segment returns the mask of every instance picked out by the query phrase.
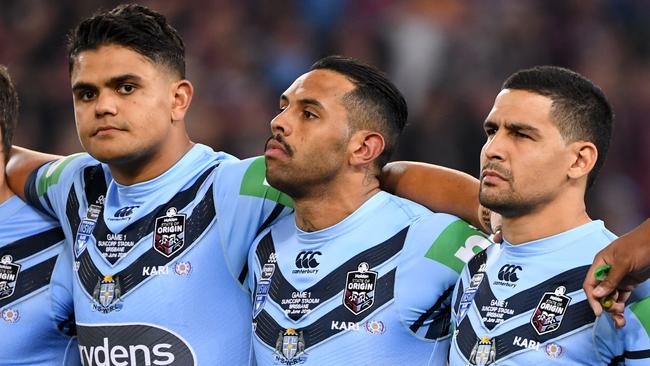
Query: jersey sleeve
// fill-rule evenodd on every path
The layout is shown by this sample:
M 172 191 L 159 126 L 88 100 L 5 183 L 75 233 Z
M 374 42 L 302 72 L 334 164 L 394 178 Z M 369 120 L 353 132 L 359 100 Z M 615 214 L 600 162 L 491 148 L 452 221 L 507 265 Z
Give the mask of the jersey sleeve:
M 622 328 L 616 328 L 610 316 L 605 314 L 597 319 L 594 332 L 594 345 L 604 365 L 650 365 L 650 282 L 646 281 L 633 293 L 631 303 L 626 306 L 624 314 L 626 325 Z
M 68 192 L 73 183 L 76 171 L 86 165 L 99 163 L 85 153 L 78 153 L 44 164 L 33 172 L 26 183 L 25 190 L 26 201 L 32 206 L 51 216 L 58 217 L 65 209 Z
M 265 164 L 263 156 L 239 161 L 226 161 L 219 167 L 215 180 L 215 203 L 221 241 L 229 263 L 231 272 L 243 287 L 247 287 L 248 266 L 247 261 L 248 251 L 257 235 L 272 224 L 292 211 L 293 203 L 289 197 L 269 185 L 265 178 Z
M 480 232 L 455 216 L 444 214 L 435 214 L 426 216 L 412 225 L 407 236 L 406 248 L 408 252 L 398 270 L 397 277 L 396 295 L 403 323 L 419 338 L 433 340 L 446 338 L 449 334 L 451 311 L 451 300 L 459 274 L 468 258 L 463 255 L 463 248 L 486 247 L 490 245 L 490 241 Z

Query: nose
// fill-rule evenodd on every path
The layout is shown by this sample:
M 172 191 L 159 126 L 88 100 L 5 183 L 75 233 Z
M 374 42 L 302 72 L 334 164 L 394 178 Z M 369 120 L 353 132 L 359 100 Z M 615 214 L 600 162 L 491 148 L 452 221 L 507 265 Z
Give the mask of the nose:
M 96 99 L 95 110 L 96 117 L 100 117 L 106 115 L 116 115 L 117 111 L 117 104 L 116 97 L 109 92 L 100 92 Z
M 495 134 L 489 137 L 482 149 L 482 158 L 488 160 L 492 160 L 503 161 L 505 158 L 505 149 L 506 139 L 504 135 L 503 137 L 500 131 Z
M 272 134 L 282 134 L 283 136 L 287 136 L 291 134 L 292 130 L 291 123 L 289 120 L 289 107 L 287 107 L 274 117 L 271 122 L 271 126 Z

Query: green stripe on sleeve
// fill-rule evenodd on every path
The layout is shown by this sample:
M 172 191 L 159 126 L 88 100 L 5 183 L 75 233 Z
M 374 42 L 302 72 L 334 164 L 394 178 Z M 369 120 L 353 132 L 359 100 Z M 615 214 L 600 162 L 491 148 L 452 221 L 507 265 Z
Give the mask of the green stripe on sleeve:
M 259 157 L 252 162 L 245 173 L 240 188 L 240 194 L 243 195 L 254 196 L 275 201 L 287 207 L 293 208 L 293 202 L 291 198 L 285 194 L 270 186 L 267 182 L 265 176 L 265 164 L 264 157 Z
M 40 178 L 37 184 L 37 193 L 39 197 L 44 195 L 49 187 L 58 183 L 61 174 L 66 166 L 75 159 L 83 155 L 83 153 L 76 153 L 63 158 L 51 164 L 46 171 Z
M 492 244 L 482 233 L 472 227 L 463 220 L 457 220 L 445 228 L 432 245 L 427 252 L 425 256 L 446 266 L 460 274 L 464 266 L 474 255 Z

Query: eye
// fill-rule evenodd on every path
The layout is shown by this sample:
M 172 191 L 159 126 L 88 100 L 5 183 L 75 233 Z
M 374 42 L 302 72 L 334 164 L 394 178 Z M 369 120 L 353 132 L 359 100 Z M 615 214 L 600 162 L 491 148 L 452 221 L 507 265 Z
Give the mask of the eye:
M 96 94 L 94 91 L 90 90 L 82 90 L 77 93 L 77 99 L 85 102 L 93 100 L 95 98 Z
M 513 134 L 518 138 L 528 138 L 529 140 L 530 136 L 527 135 L 518 131 L 514 131 Z
M 497 133 L 497 129 L 493 127 L 485 127 L 485 132 L 487 136 L 492 136 Z
M 303 116 L 307 119 L 314 119 L 319 117 L 315 114 L 307 110 L 303 110 Z
M 134 85 L 130 84 L 122 84 L 117 88 L 117 92 L 121 94 L 127 95 L 132 93 L 134 92 L 136 88 Z

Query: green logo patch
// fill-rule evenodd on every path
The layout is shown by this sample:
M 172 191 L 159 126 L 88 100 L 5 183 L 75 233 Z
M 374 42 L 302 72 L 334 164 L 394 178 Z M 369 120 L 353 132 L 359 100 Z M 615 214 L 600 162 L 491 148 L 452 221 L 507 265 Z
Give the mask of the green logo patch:
M 83 153 L 76 153 L 78 154 L 73 154 L 52 163 L 45 172 L 40 178 L 37 185 L 37 193 L 39 197 L 44 195 L 49 187 L 58 183 L 61 174 L 66 166 L 75 159 L 83 155 Z
M 434 260 L 450 268 L 458 273 L 462 271 L 464 265 L 476 254 L 491 245 L 492 243 L 484 234 L 473 228 L 463 220 L 457 220 L 445 228 L 432 245 L 427 252 L 425 256 L 430 259 Z
M 650 297 L 646 297 L 646 298 L 635 303 L 630 306 L 630 310 L 634 313 L 636 317 L 642 325 L 646 332 L 649 337 L 650 335 Z
M 259 197 L 277 202 L 285 206 L 293 208 L 293 202 L 291 198 L 285 194 L 272 187 L 266 182 L 265 173 L 265 164 L 264 157 L 259 157 L 253 161 L 245 173 L 240 188 L 240 194 L 245 195 Z

